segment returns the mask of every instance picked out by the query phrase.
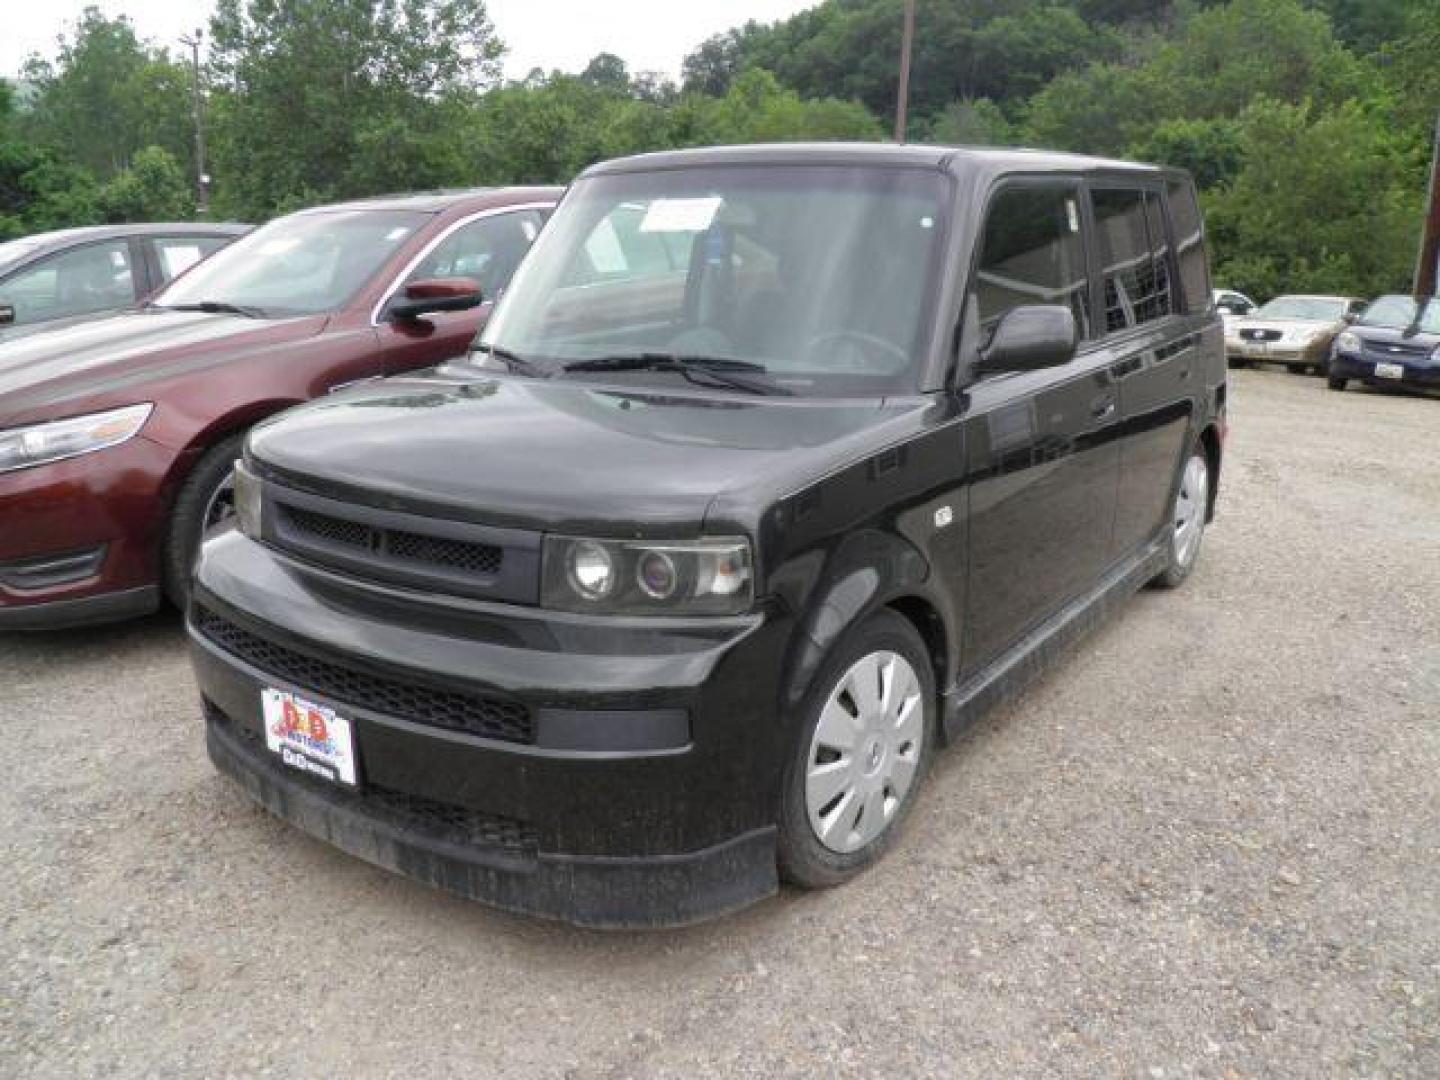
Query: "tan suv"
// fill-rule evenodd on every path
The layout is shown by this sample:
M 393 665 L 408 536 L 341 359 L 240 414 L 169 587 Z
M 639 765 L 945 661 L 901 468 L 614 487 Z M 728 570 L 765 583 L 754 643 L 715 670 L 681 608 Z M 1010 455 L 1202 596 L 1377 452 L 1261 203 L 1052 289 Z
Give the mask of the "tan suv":
M 1316 374 L 1324 373 L 1333 340 L 1365 307 L 1364 301 L 1344 296 L 1290 295 L 1275 298 L 1244 317 L 1228 320 L 1225 326 L 1226 355 L 1232 366 L 1243 366 L 1255 362 L 1282 364 L 1294 371 L 1310 371 Z

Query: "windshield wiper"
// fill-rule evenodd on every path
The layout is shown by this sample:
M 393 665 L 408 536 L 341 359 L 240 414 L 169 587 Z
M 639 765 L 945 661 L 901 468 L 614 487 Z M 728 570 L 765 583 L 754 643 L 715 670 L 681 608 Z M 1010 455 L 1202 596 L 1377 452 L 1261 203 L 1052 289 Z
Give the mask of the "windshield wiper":
M 186 304 L 164 305 L 156 304 L 152 305 L 164 310 L 179 311 L 195 311 L 216 314 L 235 314 L 254 319 L 262 319 L 268 316 L 263 309 L 248 305 L 235 304 L 223 301 L 206 300 Z
M 562 370 L 567 372 L 644 371 L 675 372 L 700 385 L 728 388 L 763 395 L 792 395 L 791 391 L 768 379 L 762 380 L 747 377 L 753 375 L 765 376 L 769 370 L 762 364 L 730 358 L 657 352 L 640 352 L 605 356 L 567 363 Z
M 504 347 L 485 343 L 474 345 L 471 352 L 482 352 L 504 364 L 507 370 L 518 374 L 549 378 L 553 373 L 531 360 L 527 359 Z

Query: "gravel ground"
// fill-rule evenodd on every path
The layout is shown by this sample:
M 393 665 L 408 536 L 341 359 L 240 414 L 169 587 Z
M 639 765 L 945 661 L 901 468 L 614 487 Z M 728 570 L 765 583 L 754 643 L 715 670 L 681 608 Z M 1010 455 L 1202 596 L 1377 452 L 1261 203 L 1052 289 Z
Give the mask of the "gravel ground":
M 681 932 L 607 936 L 500 915 L 367 867 L 267 818 L 208 766 L 177 620 L 170 616 L 101 631 L 0 639 L 0 883 L 0 1075 L 15 1076 L 440 1076 L 641 1077 L 854 1075 L 1211 1077 L 1440 1076 L 1440 400 L 1326 391 L 1318 380 L 1247 370 L 1236 374 L 1222 508 L 1193 579 L 1178 593 L 1146 592 L 1029 693 L 983 720 L 940 760 L 900 846 L 882 867 L 839 891 L 784 895 L 730 919 Z

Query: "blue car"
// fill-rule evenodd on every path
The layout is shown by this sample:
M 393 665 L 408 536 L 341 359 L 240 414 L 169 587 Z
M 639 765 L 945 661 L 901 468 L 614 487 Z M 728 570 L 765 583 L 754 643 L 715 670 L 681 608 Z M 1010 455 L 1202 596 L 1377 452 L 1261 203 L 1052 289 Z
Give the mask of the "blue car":
M 1421 305 L 1412 296 L 1388 295 L 1374 300 L 1352 326 L 1337 336 L 1328 368 L 1328 385 L 1331 390 L 1342 391 L 1353 378 L 1373 386 L 1401 386 L 1423 389 L 1440 389 L 1440 299 L 1430 298 Z

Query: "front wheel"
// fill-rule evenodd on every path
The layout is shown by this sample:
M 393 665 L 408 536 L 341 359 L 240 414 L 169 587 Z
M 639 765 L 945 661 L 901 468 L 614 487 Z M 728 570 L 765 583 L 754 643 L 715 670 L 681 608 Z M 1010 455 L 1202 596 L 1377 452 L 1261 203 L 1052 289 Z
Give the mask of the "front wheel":
M 1197 562 L 1209 513 L 1210 497 L 1210 468 L 1204 446 L 1197 442 L 1183 466 L 1173 511 L 1173 521 L 1168 544 L 1168 564 L 1165 570 L 1154 579 L 1154 584 L 1166 588 L 1176 588 L 1186 580 Z
M 1344 378 L 1333 376 L 1329 376 L 1327 380 L 1327 388 L 1333 391 L 1343 391 L 1346 389 L 1348 380 Z
M 877 860 L 890 845 L 914 801 L 931 758 L 936 720 L 935 680 L 928 649 L 911 623 L 896 613 L 886 610 L 870 617 L 842 638 L 825 662 L 806 701 L 785 778 L 778 848 L 780 871 L 789 881 L 807 888 L 829 887 L 846 881 Z
M 233 481 L 234 462 L 242 453 L 244 434 L 225 438 L 203 454 L 181 486 L 170 515 L 162 568 L 165 594 L 172 604 L 183 610 L 189 599 L 191 577 L 202 539 L 211 530 L 224 523 L 234 516 Z

